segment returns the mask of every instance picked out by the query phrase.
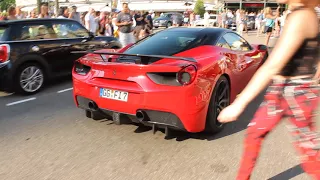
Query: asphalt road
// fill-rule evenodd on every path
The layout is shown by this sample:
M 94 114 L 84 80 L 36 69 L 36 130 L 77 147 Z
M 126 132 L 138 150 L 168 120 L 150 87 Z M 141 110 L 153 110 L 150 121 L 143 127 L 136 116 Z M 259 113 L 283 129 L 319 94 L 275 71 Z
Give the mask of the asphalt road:
M 111 180 L 115 179 L 124 180 L 128 179 L 143 180 L 156 179 L 165 180 L 169 179 L 194 180 L 206 179 L 219 180 L 231 180 L 235 178 L 242 150 L 242 145 L 245 129 L 254 111 L 261 100 L 261 96 L 251 104 L 239 121 L 228 125 L 224 131 L 217 135 L 193 134 L 176 132 L 168 139 L 164 139 L 164 132 L 158 131 L 154 136 L 149 128 L 139 127 L 135 125 L 124 125 L 118 126 L 107 120 L 97 121 L 86 118 L 82 110 L 75 108 L 72 96 L 72 89 L 71 78 L 67 77 L 52 84 L 37 95 L 25 97 L 14 95 L 7 95 L 1 94 L 0 103 L 0 179 L 35 180 L 46 179 L 55 180 L 72 179 L 76 180 L 83 179 L 104 179 Z M 281 123 L 265 142 L 261 156 L 252 178 L 257 180 L 270 179 L 280 180 L 291 179 L 301 180 L 308 179 L 298 165 L 299 163 L 295 151 L 290 143 L 290 136 L 285 127 L 285 123 Z

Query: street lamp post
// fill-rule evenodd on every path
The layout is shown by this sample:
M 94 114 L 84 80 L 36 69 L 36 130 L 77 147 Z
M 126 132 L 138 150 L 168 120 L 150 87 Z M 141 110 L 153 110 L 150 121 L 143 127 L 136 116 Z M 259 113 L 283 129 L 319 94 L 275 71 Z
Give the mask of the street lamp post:
M 37 0 L 37 9 L 38 15 L 40 13 L 41 9 L 41 0 Z
M 58 16 L 59 6 L 59 0 L 55 0 L 55 12 L 56 16 Z

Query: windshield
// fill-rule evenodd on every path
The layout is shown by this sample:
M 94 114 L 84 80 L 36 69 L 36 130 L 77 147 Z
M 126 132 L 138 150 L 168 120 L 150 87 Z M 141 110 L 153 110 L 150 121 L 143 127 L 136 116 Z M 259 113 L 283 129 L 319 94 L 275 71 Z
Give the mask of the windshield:
M 154 35 L 143 40 L 127 50 L 123 53 L 134 54 L 156 55 L 165 55 L 170 56 L 194 47 L 198 45 L 201 41 L 197 34 L 196 34 L 188 32 L 166 31 L 168 32 L 161 32 Z
M 169 18 L 173 15 L 171 14 L 163 14 L 163 17 L 167 17 Z

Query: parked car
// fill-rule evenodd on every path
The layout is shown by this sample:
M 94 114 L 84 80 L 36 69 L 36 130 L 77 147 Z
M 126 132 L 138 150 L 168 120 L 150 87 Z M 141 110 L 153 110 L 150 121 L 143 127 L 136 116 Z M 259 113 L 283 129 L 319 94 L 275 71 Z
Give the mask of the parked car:
M 247 26 L 248 30 L 254 30 L 255 28 L 255 22 L 256 16 L 252 15 L 249 15 L 247 21 Z
M 218 15 L 215 15 L 211 14 L 209 20 L 209 26 L 217 26 Z M 195 23 L 196 26 L 205 26 L 205 20 L 203 19 L 198 19 L 200 20 L 196 20 Z
M 236 18 L 229 18 L 226 23 L 227 24 L 227 28 L 232 30 L 235 31 L 237 30 L 237 27 Z
M 31 19 L 27 20 L 4 21 L 0 22 L 0 90 L 4 91 L 21 93 L 26 94 L 32 94 L 39 91 L 49 79 L 62 75 L 71 74 L 72 68 L 75 60 L 82 56 L 81 54 L 72 54 L 69 52 L 76 50 L 80 50 L 114 48 L 122 48 L 118 40 L 112 37 L 96 37 L 78 22 L 68 19 Z
M 184 18 L 182 14 L 181 13 L 177 13 L 173 12 L 174 13 L 168 13 L 162 14 L 164 15 L 159 17 L 155 19 L 154 18 L 153 25 L 156 28 L 161 27 L 165 27 L 167 28 L 172 26 L 173 25 L 173 21 L 172 16 L 174 15 L 178 16 L 178 23 L 181 27 L 183 24 L 183 20 Z
M 266 45 L 252 45 L 236 33 L 225 28 L 193 28 L 179 27 L 164 30 L 126 47 L 116 52 L 105 50 L 90 52 L 76 62 L 73 71 L 73 90 L 76 106 L 85 110 L 87 117 L 95 119 L 112 117 L 115 124 L 121 124 L 125 119 L 154 127 L 165 128 L 167 133 L 170 128 L 191 132 L 199 132 L 204 131 L 219 132 L 224 126 L 216 120 L 221 110 L 230 104 L 243 89 L 256 71 L 268 57 L 268 51 Z

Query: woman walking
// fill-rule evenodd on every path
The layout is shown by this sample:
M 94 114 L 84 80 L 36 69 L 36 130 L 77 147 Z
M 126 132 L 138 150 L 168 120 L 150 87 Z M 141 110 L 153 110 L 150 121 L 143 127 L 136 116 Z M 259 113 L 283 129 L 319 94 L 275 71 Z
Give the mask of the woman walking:
M 320 180 L 320 144 L 319 133 L 315 132 L 314 113 L 318 105 L 319 97 L 318 82 L 320 75 L 319 50 L 320 44 L 319 21 L 313 8 L 318 4 L 320 0 L 276 0 L 280 3 L 288 3 L 292 8 L 292 13 L 288 15 L 284 30 L 271 54 L 265 63 L 256 73 L 247 86 L 234 102 L 220 113 L 218 120 L 223 123 L 235 121 L 243 111 L 250 101 L 252 101 L 271 81 L 271 85 L 268 88 L 265 98 L 248 127 L 244 145 L 244 151 L 240 167 L 237 178 L 239 180 L 246 180 L 250 178 L 252 172 L 259 154 L 262 142 L 269 133 L 285 117 L 289 118 L 290 125 L 289 129 L 294 139 L 294 144 L 297 150 L 302 155 L 301 162 L 303 170 L 315 179 Z
M 276 15 L 274 16 L 272 13 L 272 11 L 270 7 L 267 7 L 265 10 L 265 28 L 264 32 L 267 34 L 266 45 L 267 46 L 268 46 L 270 38 L 272 34 L 275 23 L 275 18 L 276 20 L 279 16 L 279 12 L 280 6 L 279 6 L 276 11 Z

